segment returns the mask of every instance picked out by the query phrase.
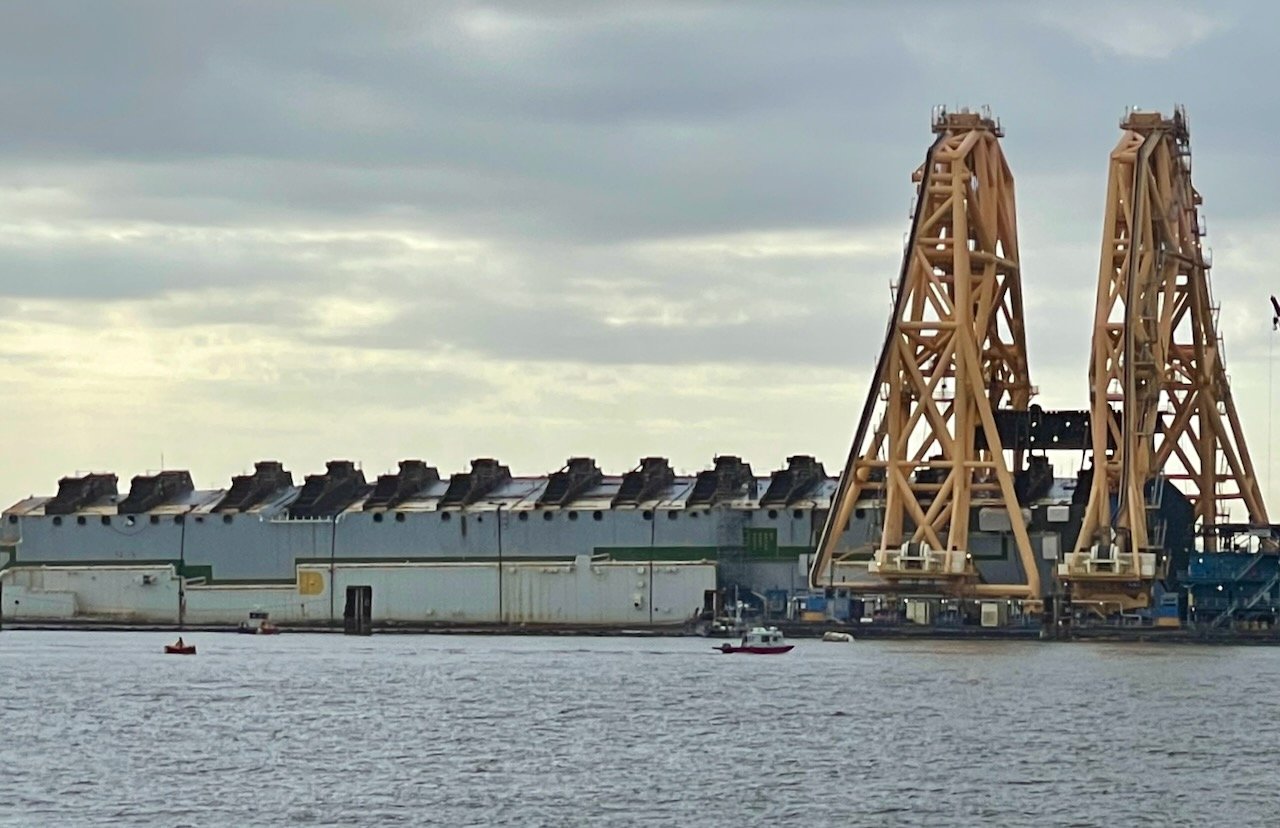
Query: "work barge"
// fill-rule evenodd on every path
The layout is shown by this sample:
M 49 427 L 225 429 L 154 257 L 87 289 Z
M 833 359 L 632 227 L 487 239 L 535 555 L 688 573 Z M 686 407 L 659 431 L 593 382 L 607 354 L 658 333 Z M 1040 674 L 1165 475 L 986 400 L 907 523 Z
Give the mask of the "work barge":
M 1226 372 L 1184 111 L 1128 112 L 1110 163 L 1088 378 L 1088 407 L 1046 411 L 1036 404 L 1027 356 L 1013 178 L 1000 146 L 1002 126 L 986 112 L 934 112 L 932 144 L 914 177 L 917 199 L 884 339 L 844 470 L 834 477 L 813 457 L 798 454 L 764 477 L 737 456 L 720 456 L 705 471 L 678 475 L 666 458 L 648 457 L 624 474 L 605 474 L 591 458 L 574 457 L 555 473 L 522 477 L 490 458 L 446 477 L 424 461 L 410 460 L 370 482 L 352 461 L 333 461 L 299 485 L 279 462 L 261 462 L 225 489 L 196 490 L 188 471 L 166 470 L 133 477 L 125 494 L 109 472 L 63 478 L 55 495 L 27 498 L 4 511 L 0 530 L 0 623 L 228 627 L 256 612 L 287 628 L 401 629 L 700 630 L 736 611 L 785 624 L 790 635 L 839 628 L 861 635 L 1272 640 L 1280 603 L 1280 530 L 1269 521 Z

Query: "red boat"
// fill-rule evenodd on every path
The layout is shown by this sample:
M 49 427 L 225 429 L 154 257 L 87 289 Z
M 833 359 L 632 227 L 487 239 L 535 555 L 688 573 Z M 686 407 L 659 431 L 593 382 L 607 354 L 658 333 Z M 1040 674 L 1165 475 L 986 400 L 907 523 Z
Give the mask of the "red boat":
M 725 654 L 735 653 L 758 654 L 782 654 L 791 651 L 795 645 L 785 643 L 783 634 L 775 627 L 757 627 L 750 630 L 742 639 L 740 644 L 736 645 L 727 642 L 714 648 Z
M 176 643 L 164 646 L 164 653 L 169 654 L 196 655 L 196 646 L 192 644 L 185 644 L 180 637 Z

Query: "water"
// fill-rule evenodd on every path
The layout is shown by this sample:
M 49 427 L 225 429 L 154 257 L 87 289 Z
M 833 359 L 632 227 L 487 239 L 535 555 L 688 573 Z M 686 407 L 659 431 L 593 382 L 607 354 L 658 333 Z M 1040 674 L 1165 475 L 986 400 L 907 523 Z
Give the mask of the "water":
M 784 657 L 720 656 L 705 639 L 283 635 L 275 637 L 193 634 L 200 656 L 162 656 L 165 633 L 0 632 L 0 825 L 516 824 L 537 825 L 974 824 L 1100 825 L 1132 820 L 1170 824 L 1274 822 L 1280 800 L 1270 766 L 1280 731 L 1272 693 L 1280 678 L 1280 649 L 1013 642 L 801 642 Z

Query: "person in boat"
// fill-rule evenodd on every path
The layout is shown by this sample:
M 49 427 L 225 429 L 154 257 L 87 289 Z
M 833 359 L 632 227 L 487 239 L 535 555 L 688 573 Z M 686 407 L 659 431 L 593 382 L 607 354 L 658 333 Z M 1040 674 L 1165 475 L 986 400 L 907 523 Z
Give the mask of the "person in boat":
M 182 648 L 184 647 L 184 643 L 182 637 L 180 637 L 177 641 L 175 646 L 178 648 Z

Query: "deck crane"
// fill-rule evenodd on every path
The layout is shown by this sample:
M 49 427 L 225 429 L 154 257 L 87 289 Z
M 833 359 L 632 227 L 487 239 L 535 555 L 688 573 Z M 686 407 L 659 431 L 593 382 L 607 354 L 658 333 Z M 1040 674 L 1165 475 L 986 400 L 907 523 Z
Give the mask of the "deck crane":
M 1070 588 L 1073 603 L 1094 603 L 1105 614 L 1148 605 L 1153 581 L 1163 576 L 1168 566 L 1159 507 L 1167 482 L 1178 485 L 1194 508 L 1195 524 L 1206 551 L 1216 551 L 1215 523 L 1221 522 L 1233 501 L 1242 504 L 1251 526 L 1266 527 L 1269 521 L 1226 374 L 1198 208 L 1202 200 L 1191 183 L 1189 132 L 1184 112 L 1179 108 L 1169 119 L 1156 112 L 1130 112 L 1121 124 L 1124 133 L 1111 155 L 1100 271 L 1097 288 L 1090 369 L 1092 475 L 1077 543 L 1058 568 L 1059 579 Z
M 1026 355 L 1013 179 L 1000 147 L 1001 127 L 987 114 L 938 111 L 932 122 L 936 138 L 914 177 L 918 187 L 913 222 L 896 290 L 893 312 L 848 460 L 820 540 L 809 577 L 814 588 L 845 581 L 841 573 L 861 551 L 840 544 L 859 500 L 872 499 L 883 517 L 868 566 L 870 575 L 892 591 L 1039 599 L 1040 576 L 1014 486 L 1014 473 L 1022 463 L 1021 452 L 1004 448 L 994 415 L 1001 408 L 1026 411 L 1032 395 Z M 969 550 L 970 520 L 980 508 L 1002 513 L 1025 578 L 1021 583 L 982 583 Z

